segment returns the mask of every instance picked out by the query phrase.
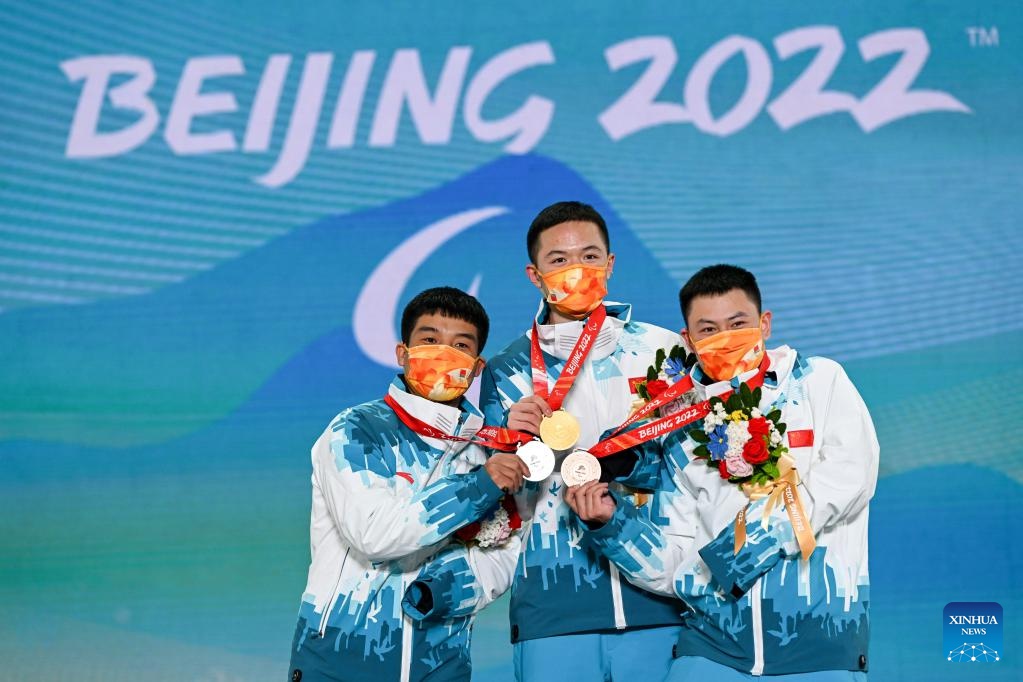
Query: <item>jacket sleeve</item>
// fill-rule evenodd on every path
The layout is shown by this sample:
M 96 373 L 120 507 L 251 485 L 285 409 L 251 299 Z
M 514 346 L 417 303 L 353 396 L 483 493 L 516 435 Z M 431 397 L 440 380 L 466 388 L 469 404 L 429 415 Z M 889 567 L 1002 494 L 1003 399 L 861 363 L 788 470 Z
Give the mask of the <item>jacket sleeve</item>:
M 347 544 L 374 562 L 394 559 L 439 542 L 462 526 L 477 519 L 494 506 L 503 494 L 482 466 L 470 472 L 445 476 L 418 490 L 406 479 L 386 468 L 387 455 L 393 456 L 389 446 L 363 434 L 342 419 L 319 438 L 312 450 L 313 482 L 319 489 L 340 534 Z
M 627 486 L 647 490 L 657 489 L 664 473 L 664 459 L 662 455 L 662 439 L 658 438 L 634 446 L 628 449 L 601 459 L 601 481 L 606 482 L 615 481 Z M 608 430 L 604 432 L 600 440 L 607 438 L 612 431 Z M 632 431 L 635 426 L 627 430 Z
M 843 369 L 835 364 L 836 370 L 828 402 L 821 421 L 824 425 L 820 447 L 800 487 L 801 496 L 813 529 L 817 532 L 834 527 L 857 515 L 866 508 L 875 491 L 879 464 L 879 446 L 871 417 L 860 395 Z
M 616 509 L 611 519 L 599 528 L 586 530 L 586 538 L 590 545 L 618 567 L 634 585 L 661 595 L 675 596 L 674 575 L 692 553 L 695 531 L 696 498 L 682 486 L 678 468 L 666 457 L 660 471 L 660 478 L 651 499 L 649 513 L 635 506 L 614 491 Z M 675 446 L 682 447 L 677 440 Z
M 875 490 L 879 458 L 879 449 L 873 425 L 865 404 L 842 368 L 831 361 L 815 360 L 833 365 L 831 380 L 814 406 L 815 438 L 820 438 L 820 445 L 796 489 L 815 535 L 853 518 L 865 509 Z M 764 500 L 751 505 L 747 517 L 747 541 L 737 555 L 734 551 L 734 524 L 730 524 L 710 543 L 699 551 L 721 587 L 737 596 L 746 592 L 756 580 L 783 558 L 798 555 L 799 548 L 786 511 L 782 505 L 776 506 L 765 524 L 761 523 L 765 506 Z
M 437 620 L 473 615 L 500 597 L 511 586 L 520 550 L 522 535 L 520 531 L 500 547 L 483 548 L 454 543 L 445 548 L 422 568 L 417 578 L 407 587 L 402 604 L 403 611 L 414 621 Z

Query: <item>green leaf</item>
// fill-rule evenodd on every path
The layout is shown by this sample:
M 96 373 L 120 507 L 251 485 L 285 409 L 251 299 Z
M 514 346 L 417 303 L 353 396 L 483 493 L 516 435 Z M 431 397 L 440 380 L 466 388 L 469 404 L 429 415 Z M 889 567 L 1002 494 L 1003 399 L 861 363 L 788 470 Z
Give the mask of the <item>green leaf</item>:
M 672 359 L 683 359 L 684 352 L 681 346 L 675 344 L 670 351 L 668 357 Z
M 655 363 L 656 367 L 660 368 L 663 364 L 665 360 L 666 356 L 665 350 L 663 348 L 659 348 L 656 353 L 655 359 Z
M 709 436 L 701 429 L 694 429 L 689 432 L 690 437 L 696 442 L 705 444 L 710 442 Z
M 701 458 L 709 458 L 710 453 L 705 445 L 701 445 L 696 447 L 693 452 L 694 456 Z
M 776 428 L 780 435 L 784 435 L 787 425 L 783 423 L 776 423 Z
M 753 401 L 755 406 L 759 406 L 760 402 L 762 399 L 762 391 L 760 387 L 757 387 L 752 393 Z
M 740 385 L 739 394 L 743 404 L 747 406 L 751 405 L 752 399 L 752 393 L 747 383 L 744 382 Z
M 648 381 L 652 381 L 656 380 L 658 376 L 658 371 L 654 366 L 650 366 L 647 371 L 646 377 Z
M 709 399 L 709 404 L 711 411 L 719 404 L 723 404 L 723 401 L 719 397 L 715 396 Z
M 766 418 L 773 422 L 777 425 L 778 422 L 781 417 L 781 411 L 776 408 L 770 412 L 766 416 Z
M 637 385 L 637 393 L 645 400 L 650 402 L 651 398 L 648 391 L 647 391 L 645 382 L 644 382 Z
M 730 413 L 743 408 L 742 402 L 740 397 L 733 392 L 725 403 L 725 409 Z
M 779 478 L 780 474 L 778 467 L 775 463 L 769 461 L 762 465 L 762 469 L 765 474 L 772 480 Z

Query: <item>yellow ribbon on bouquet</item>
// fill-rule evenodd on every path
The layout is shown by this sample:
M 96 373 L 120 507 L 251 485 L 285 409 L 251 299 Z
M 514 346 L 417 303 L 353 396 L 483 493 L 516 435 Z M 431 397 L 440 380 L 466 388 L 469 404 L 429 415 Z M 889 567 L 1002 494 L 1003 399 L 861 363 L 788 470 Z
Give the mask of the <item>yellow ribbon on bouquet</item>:
M 741 487 L 751 503 L 767 497 L 760 525 L 766 530 L 771 513 L 779 503 L 783 503 L 796 537 L 802 560 L 807 561 L 816 547 L 814 534 L 796 489 L 800 479 L 793 459 L 785 452 L 777 461 L 780 477 L 765 484 L 745 483 Z M 735 521 L 735 534 L 734 551 L 737 555 L 746 542 L 746 515 L 749 504 L 737 513 Z

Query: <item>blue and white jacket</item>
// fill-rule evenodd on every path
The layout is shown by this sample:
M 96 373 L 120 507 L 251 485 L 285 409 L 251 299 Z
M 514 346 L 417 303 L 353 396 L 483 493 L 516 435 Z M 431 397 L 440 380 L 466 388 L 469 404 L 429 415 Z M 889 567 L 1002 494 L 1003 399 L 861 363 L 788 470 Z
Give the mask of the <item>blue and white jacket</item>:
M 469 644 L 472 612 L 488 602 L 486 584 L 506 584 L 515 564 L 501 553 L 469 548 L 449 537 L 459 528 L 481 517 L 498 503 L 502 494 L 482 467 L 486 456 L 478 446 L 421 436 L 405 426 L 381 399 L 347 409 L 334 419 L 312 448 L 311 564 L 300 610 L 293 661 L 303 661 L 301 648 L 319 637 L 333 645 L 325 649 L 337 658 L 322 662 L 348 679 L 419 680 L 443 667 L 443 679 L 467 679 L 470 671 Z M 471 560 L 481 575 L 467 576 L 466 585 L 448 593 L 451 599 L 468 592 L 474 607 L 427 622 L 416 622 L 403 612 L 402 601 L 406 590 L 423 568 L 433 563 L 448 566 Z M 433 402 L 407 392 L 401 379 L 396 377 L 388 392 L 410 414 L 449 434 L 471 437 L 483 426 L 482 414 L 463 399 L 459 408 Z
M 761 411 L 766 414 L 774 405 L 780 408 L 789 434 L 803 430 L 805 446 L 789 448 L 801 481 L 797 489 L 818 543 L 808 562 L 802 562 L 785 509 L 779 505 L 762 525 L 763 500 L 752 505 L 747 516 L 747 542 L 737 555 L 734 551 L 734 520 L 748 501 L 738 486 L 721 478 L 717 470 L 691 456 L 695 445 L 685 432 L 670 434 L 663 442 L 666 463 L 679 491 L 672 501 L 669 526 L 659 526 L 621 503 L 609 523 L 588 534 L 588 543 L 614 562 L 633 583 L 658 594 L 678 596 L 689 605 L 676 653 L 703 657 L 754 675 L 773 675 L 828 670 L 867 670 L 869 582 L 867 564 L 868 503 L 874 492 L 878 467 L 879 447 L 867 408 L 841 366 L 827 358 L 802 358 L 785 346 L 769 351 L 771 370 L 762 389 Z M 698 400 L 727 391 L 728 381 L 702 385 L 703 375 L 698 366 L 693 369 Z M 746 381 L 756 370 L 739 377 Z M 804 437 L 811 430 L 812 444 Z
M 518 559 L 512 589 L 510 616 L 512 641 L 584 632 L 679 624 L 681 606 L 674 598 L 655 596 L 620 579 L 616 568 L 582 541 L 583 528 L 564 501 L 564 485 L 558 470 L 565 453 L 558 453 L 556 471 L 543 482 L 526 483 L 515 499 L 523 519 L 523 549 Z M 596 443 L 604 432 L 625 422 L 636 397 L 629 380 L 644 377 L 659 348 L 669 348 L 680 340 L 678 334 L 650 325 L 631 321 L 630 305 L 606 302 L 608 316 L 562 406 L 579 420 L 582 432 L 576 447 L 586 448 Z M 530 360 L 530 331 L 490 359 L 482 376 L 480 404 L 489 424 L 506 424 L 508 411 L 515 402 L 533 393 Z M 544 353 L 549 387 L 553 386 L 583 329 L 583 322 L 544 324 L 548 310 L 543 304 L 537 317 L 540 345 Z M 641 488 L 658 488 L 659 465 L 651 467 L 638 465 L 622 483 Z M 641 496 L 646 499 L 634 512 L 654 525 L 668 522 L 661 512 L 659 494 Z

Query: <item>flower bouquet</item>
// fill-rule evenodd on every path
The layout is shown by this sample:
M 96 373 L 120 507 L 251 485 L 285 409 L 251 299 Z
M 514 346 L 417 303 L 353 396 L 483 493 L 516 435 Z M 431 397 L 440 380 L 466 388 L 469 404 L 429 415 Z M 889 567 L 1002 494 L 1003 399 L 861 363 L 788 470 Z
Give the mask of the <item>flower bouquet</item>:
M 690 437 L 698 444 L 693 453 L 695 457 L 705 459 L 708 465 L 717 468 L 721 477 L 746 488 L 764 486 L 781 477 L 778 460 L 789 450 L 782 444 L 786 426 L 781 420 L 781 409 L 773 408 L 764 416 L 759 408 L 761 388 L 751 389 L 743 382 L 737 392 L 732 393 L 726 400 L 716 397 L 710 399 L 710 411 L 704 419 L 702 429 L 697 428 L 690 430 Z
M 675 345 L 669 350 L 659 349 L 655 356 L 655 363 L 648 368 L 645 380 L 640 382 L 636 386 L 636 392 L 642 400 L 642 404 L 648 403 L 666 391 L 671 386 L 685 377 L 688 373 L 687 360 L 689 353 L 683 345 Z M 668 416 L 683 409 L 692 403 L 691 394 L 687 393 L 679 399 L 661 407 L 658 411 L 661 417 Z
M 476 545 L 482 548 L 503 546 L 522 524 L 513 495 L 505 495 L 494 509 L 481 519 L 465 526 L 455 532 L 455 538 L 468 545 Z

